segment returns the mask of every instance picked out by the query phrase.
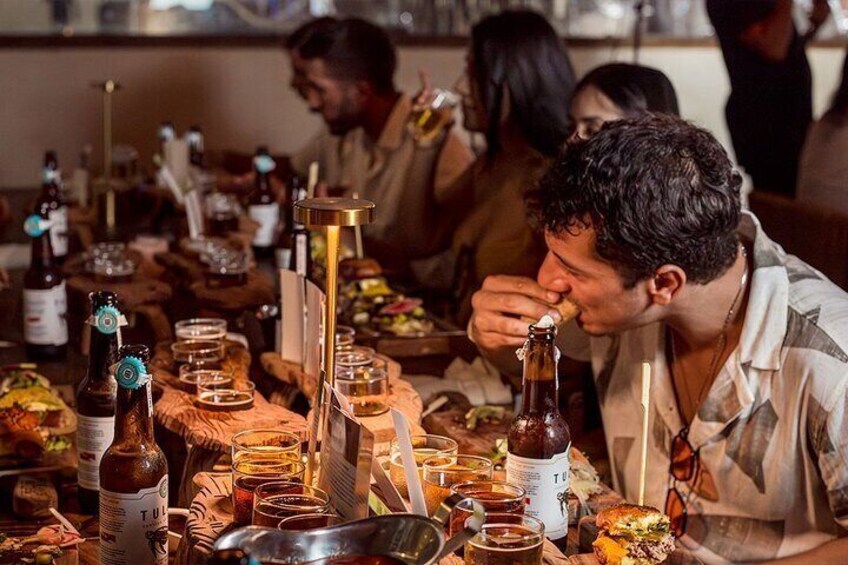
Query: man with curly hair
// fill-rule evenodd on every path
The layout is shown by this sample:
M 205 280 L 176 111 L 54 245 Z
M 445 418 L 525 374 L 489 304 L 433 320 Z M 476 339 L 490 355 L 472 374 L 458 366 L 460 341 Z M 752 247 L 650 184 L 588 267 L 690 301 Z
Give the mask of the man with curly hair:
M 536 280 L 513 277 L 489 277 L 475 297 L 469 335 L 487 356 L 506 370 L 516 370 L 514 351 L 527 337 L 526 319 L 558 314 L 555 305 L 566 299 L 580 310 L 576 319 L 561 329 L 558 343 L 564 355 L 592 363 L 616 489 L 632 502 L 638 492 L 641 364 L 647 360 L 653 367 L 646 503 L 666 509 L 678 539 L 706 563 L 778 561 L 782 563 L 839 563 L 848 547 L 848 479 L 848 295 L 802 261 L 787 254 L 764 234 L 755 216 L 740 210 L 740 179 L 723 148 L 710 133 L 672 116 L 650 116 L 610 123 L 589 140 L 570 143 L 536 190 L 532 202 L 549 251 Z

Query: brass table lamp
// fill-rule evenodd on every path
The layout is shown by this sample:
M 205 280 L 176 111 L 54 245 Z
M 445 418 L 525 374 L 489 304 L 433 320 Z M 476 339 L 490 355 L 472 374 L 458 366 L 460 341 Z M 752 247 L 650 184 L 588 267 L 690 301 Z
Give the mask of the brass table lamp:
M 338 290 L 338 274 L 340 231 L 341 227 L 352 227 L 365 225 L 373 222 L 375 205 L 368 200 L 337 198 L 312 198 L 295 202 L 294 207 L 294 221 L 310 228 L 326 227 L 327 262 L 326 267 L 326 304 L 324 324 L 324 341 L 323 364 L 313 405 L 313 418 L 308 447 L 308 458 L 305 477 L 306 484 L 312 484 L 315 467 L 315 453 L 318 435 L 323 432 L 327 413 L 328 400 L 325 395 L 325 383 L 333 386 L 334 376 L 336 329 L 336 310 Z

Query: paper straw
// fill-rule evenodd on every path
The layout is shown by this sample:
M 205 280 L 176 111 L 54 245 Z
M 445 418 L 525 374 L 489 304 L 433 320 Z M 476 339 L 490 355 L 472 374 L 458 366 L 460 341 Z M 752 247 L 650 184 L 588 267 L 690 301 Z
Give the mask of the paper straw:
M 364 259 L 364 250 L 362 236 L 362 225 L 354 225 L 355 241 L 355 251 L 357 259 Z M 359 195 L 358 192 L 353 192 L 352 197 L 355 199 L 359 199 Z
M 648 426 L 651 382 L 651 365 L 647 362 L 642 362 L 641 400 L 642 422 L 639 489 L 638 502 L 640 506 L 644 504 L 644 500 L 646 477 L 647 455 Z

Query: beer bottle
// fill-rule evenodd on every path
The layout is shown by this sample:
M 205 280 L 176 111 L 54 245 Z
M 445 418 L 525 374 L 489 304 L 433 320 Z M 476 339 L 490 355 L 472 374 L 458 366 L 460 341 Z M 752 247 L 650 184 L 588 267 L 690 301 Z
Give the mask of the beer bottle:
M 196 125 L 190 127 L 186 135 L 186 139 L 189 150 L 189 161 L 192 166 L 199 168 L 203 168 L 204 154 L 204 137 L 201 128 Z
M 55 260 L 61 264 L 67 255 L 68 251 L 68 207 L 62 195 L 61 176 L 55 151 L 46 151 L 42 179 L 42 190 L 36 202 L 36 211 L 44 204 L 48 209 L 48 218 L 51 222 L 50 239 Z
M 56 263 L 53 255 L 50 237 L 52 226 L 49 220 L 50 208 L 47 203 L 42 202 L 35 213 L 27 218 L 24 225 L 25 232 L 32 238 L 31 265 L 24 275 L 23 286 L 23 298 L 24 340 L 27 357 L 31 359 L 46 360 L 64 359 L 67 347 L 68 333 L 66 317 L 67 307 L 67 295 L 61 268 Z
M 279 207 L 271 183 L 271 172 L 275 169 L 276 165 L 265 147 L 259 147 L 253 161 L 255 180 L 255 186 L 249 197 L 248 210 L 249 217 L 260 224 L 252 241 L 254 253 L 260 257 L 269 257 L 273 255 L 275 238 L 279 221 Z
M 99 467 L 103 454 L 113 441 L 115 424 L 116 382 L 111 373 L 112 366 L 118 362 L 118 349 L 120 345 L 120 327 L 122 316 L 118 308 L 117 294 L 109 291 L 97 291 L 89 294 L 91 316 L 88 321 L 91 332 L 87 373 L 80 382 L 76 391 L 78 417 L 77 434 L 77 445 L 79 456 L 78 481 L 78 497 L 81 510 L 86 514 L 97 515 L 99 501 Z
M 312 274 L 311 239 L 311 233 L 305 225 L 295 222 L 294 217 L 294 203 L 300 200 L 307 198 L 307 191 L 306 186 L 302 183 L 298 177 L 298 182 L 292 184 L 297 188 L 292 192 L 291 213 L 292 230 L 290 235 L 292 250 L 292 264 L 293 270 L 303 277 L 311 280 Z
M 521 407 L 508 432 L 508 452 L 506 466 L 507 482 L 523 487 L 527 491 L 527 502 L 526 513 L 544 522 L 546 535 L 553 541 L 565 541 L 568 524 L 567 499 L 569 483 L 569 454 L 571 439 L 567 424 L 558 407 L 557 352 L 555 345 L 556 327 L 550 318 L 530 327 L 528 339 L 523 348 L 523 375 Z
M 168 565 L 168 491 L 167 462 L 164 454 L 154 440 L 152 412 L 151 377 L 148 372 L 149 349 L 141 345 L 124 345 L 119 350 L 120 360 L 114 370 L 117 388 L 114 440 L 102 457 L 100 465 L 100 565 Z

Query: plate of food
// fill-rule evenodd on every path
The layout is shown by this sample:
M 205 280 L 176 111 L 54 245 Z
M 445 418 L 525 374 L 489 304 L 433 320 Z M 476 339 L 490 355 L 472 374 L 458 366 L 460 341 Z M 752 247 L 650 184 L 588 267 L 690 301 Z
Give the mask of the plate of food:
M 14 369 L 2 373 L 0 384 L 0 467 L 16 466 L 23 464 L 43 464 L 45 459 L 66 453 L 72 448 L 72 435 L 76 432 L 77 424 L 76 415 L 65 403 L 51 387 L 49 380 L 33 370 L 25 369 Z

